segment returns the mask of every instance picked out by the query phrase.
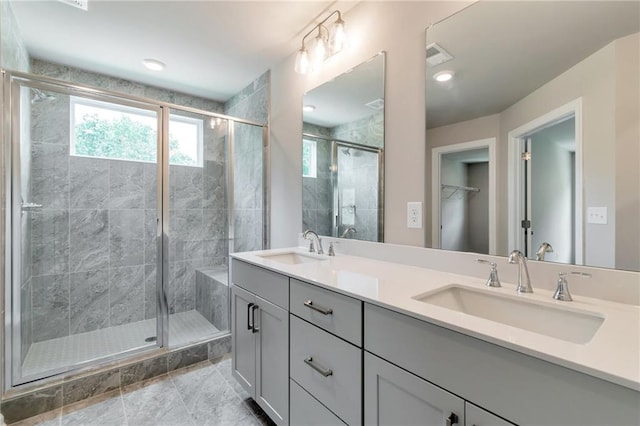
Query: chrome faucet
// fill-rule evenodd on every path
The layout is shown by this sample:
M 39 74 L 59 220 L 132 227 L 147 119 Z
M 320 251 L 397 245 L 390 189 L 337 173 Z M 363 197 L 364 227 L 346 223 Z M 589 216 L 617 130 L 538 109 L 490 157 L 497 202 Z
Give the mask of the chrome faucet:
M 341 235 L 341 238 L 346 238 L 350 233 L 355 234 L 357 234 L 357 231 L 355 227 L 347 227 Z
M 520 293 L 533 293 L 533 292 L 526 262 L 526 257 L 518 250 L 513 250 L 510 254 L 508 259 L 508 263 L 513 264 L 518 263 L 518 277 L 517 292 Z M 524 269 L 525 278 L 523 283 L 522 272 Z
M 561 301 L 573 301 L 572 297 L 569 291 L 568 284 L 566 277 L 569 275 L 579 276 L 585 278 L 591 278 L 591 274 L 582 272 L 562 272 L 558 274 L 557 288 L 552 298 Z
M 539 261 L 544 261 L 545 259 L 545 254 L 548 253 L 552 253 L 554 252 L 553 247 L 549 244 L 550 243 L 544 242 L 539 246 L 537 253 L 536 251 L 536 260 Z
M 310 251 L 313 251 L 313 239 L 312 239 L 314 236 L 317 243 L 316 246 L 316 253 L 320 255 L 324 254 L 324 252 L 322 246 L 322 242 L 317 233 L 311 230 L 306 230 L 303 234 L 303 238 L 311 241 L 311 244 Z

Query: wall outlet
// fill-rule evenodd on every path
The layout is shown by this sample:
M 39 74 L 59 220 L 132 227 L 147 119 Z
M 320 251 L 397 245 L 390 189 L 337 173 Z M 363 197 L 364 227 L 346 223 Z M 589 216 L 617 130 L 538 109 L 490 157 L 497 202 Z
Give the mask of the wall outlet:
M 419 229 L 422 228 L 422 202 L 407 202 L 407 228 L 415 228 Z
M 587 207 L 587 223 L 594 224 L 607 224 L 607 207 Z

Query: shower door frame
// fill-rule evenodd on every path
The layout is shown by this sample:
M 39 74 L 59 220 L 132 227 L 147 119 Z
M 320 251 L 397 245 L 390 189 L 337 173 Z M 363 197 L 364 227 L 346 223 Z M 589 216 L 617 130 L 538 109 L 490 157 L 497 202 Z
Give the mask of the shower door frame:
M 270 186 L 268 164 L 270 149 L 268 123 L 261 123 L 194 108 L 69 82 L 27 73 L 2 69 L 2 96 L 3 108 L 0 146 L 1 176 L 2 188 L 4 229 L 2 233 L 4 238 L 2 261 L 0 267 L 4 276 L 3 307 L 5 311 L 3 318 L 5 335 L 1 342 L 4 359 L 1 378 L 4 390 L 33 381 L 39 382 L 61 375 L 77 373 L 111 361 L 118 360 L 131 355 L 156 351 L 169 346 L 169 308 L 167 298 L 169 279 L 169 244 L 170 238 L 169 215 L 169 117 L 171 109 L 199 114 L 208 117 L 227 120 L 227 171 L 226 175 L 228 212 L 233 213 L 234 123 L 240 123 L 262 128 L 263 198 L 263 248 L 269 248 L 269 224 Z M 38 88 L 44 90 L 51 90 L 71 96 L 76 95 L 109 102 L 115 99 L 118 103 L 156 112 L 158 120 L 157 134 L 158 146 L 156 163 L 157 177 L 156 187 L 157 199 L 156 213 L 157 217 L 156 239 L 157 247 L 156 270 L 161 273 L 156 274 L 157 311 L 156 316 L 157 339 L 156 344 L 86 361 L 44 374 L 36 378 L 24 378 L 21 374 L 22 363 L 13 361 L 20 359 L 21 337 L 20 321 L 13 322 L 13 307 L 20 302 L 19 292 L 13 291 L 14 281 L 20 282 L 21 267 L 21 225 L 13 223 L 15 216 L 20 217 L 21 205 L 15 200 L 20 198 L 20 154 L 20 114 L 13 111 L 20 106 L 20 87 Z M 227 222 L 230 250 L 233 243 L 233 215 L 229 215 Z
M 13 289 L 16 282 L 21 284 L 22 241 L 21 218 L 21 204 L 21 157 L 20 153 L 21 139 L 21 110 L 15 110 L 21 107 L 21 87 L 49 90 L 69 96 L 80 96 L 90 99 L 147 110 L 156 114 L 157 122 L 157 157 L 156 161 L 157 181 L 157 196 L 156 212 L 158 225 L 163 223 L 162 198 L 160 192 L 163 183 L 161 179 L 163 161 L 167 153 L 163 143 L 164 133 L 163 110 L 162 106 L 140 99 L 120 95 L 116 93 L 17 72 L 5 72 L 3 84 L 5 92 L 5 111 L 8 116 L 4 144 L 6 159 L 4 179 L 8 176 L 6 200 L 7 204 L 5 220 L 7 224 L 6 245 L 10 253 L 5 260 L 7 267 L 5 286 L 5 343 L 9 335 L 11 341 L 10 348 L 5 348 L 5 371 L 9 373 L 5 378 L 5 389 L 22 384 L 94 365 L 97 360 L 87 360 L 68 368 L 52 370 L 36 377 L 25 377 L 22 373 L 22 362 L 13 362 L 21 359 L 22 343 L 21 322 L 15 318 L 14 311 L 20 307 L 20 292 Z M 108 362 L 120 358 L 124 355 L 145 352 L 168 344 L 164 325 L 168 319 L 168 309 L 166 301 L 166 293 L 160 276 L 157 280 L 157 292 L 159 303 L 159 313 L 156 317 L 157 340 L 155 345 L 151 345 L 101 357 L 98 362 Z M 158 252 L 155 266 L 160 269 L 163 264 L 161 233 L 162 228 L 158 226 L 156 233 Z M 7 301 L 11 301 L 11 307 L 7 309 Z

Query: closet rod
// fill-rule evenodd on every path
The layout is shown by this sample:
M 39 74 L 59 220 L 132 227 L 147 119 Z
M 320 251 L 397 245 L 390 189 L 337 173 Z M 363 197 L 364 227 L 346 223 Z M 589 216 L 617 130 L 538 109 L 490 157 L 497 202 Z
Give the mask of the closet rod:
M 455 185 L 441 184 L 442 189 L 449 188 L 457 190 L 461 190 L 473 192 L 480 192 L 479 188 L 463 186 Z

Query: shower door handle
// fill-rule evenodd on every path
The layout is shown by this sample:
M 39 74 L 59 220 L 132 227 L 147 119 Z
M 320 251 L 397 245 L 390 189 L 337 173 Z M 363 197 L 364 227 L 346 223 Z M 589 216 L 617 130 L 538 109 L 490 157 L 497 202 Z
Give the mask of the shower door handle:
M 252 308 L 254 305 L 254 303 L 249 303 L 247 307 L 247 330 L 253 330 L 253 323 L 252 318 L 253 320 L 252 312 Z
M 34 203 L 26 202 L 27 203 L 23 202 L 21 204 L 21 211 L 24 212 L 37 210 L 42 208 L 43 206 L 44 205 Z

